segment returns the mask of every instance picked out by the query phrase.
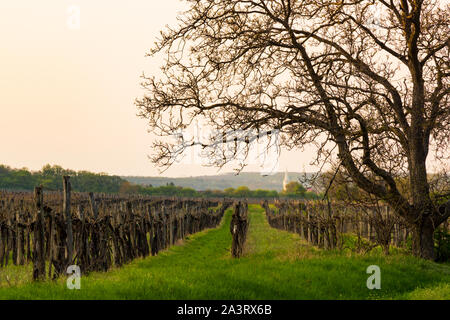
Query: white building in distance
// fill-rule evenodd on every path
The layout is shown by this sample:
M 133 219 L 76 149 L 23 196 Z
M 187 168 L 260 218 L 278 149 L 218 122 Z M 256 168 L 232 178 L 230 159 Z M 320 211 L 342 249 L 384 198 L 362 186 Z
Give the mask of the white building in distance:
M 287 189 L 287 184 L 289 183 L 289 179 L 287 169 L 285 170 L 285 174 L 283 182 L 283 191 L 286 191 Z

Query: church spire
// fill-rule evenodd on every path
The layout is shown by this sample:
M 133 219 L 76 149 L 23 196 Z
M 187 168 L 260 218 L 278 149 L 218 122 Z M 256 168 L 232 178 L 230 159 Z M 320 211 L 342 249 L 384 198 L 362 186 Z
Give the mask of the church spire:
M 288 173 L 286 168 L 285 170 L 285 174 L 283 182 L 283 191 L 286 191 L 287 185 L 289 182 Z

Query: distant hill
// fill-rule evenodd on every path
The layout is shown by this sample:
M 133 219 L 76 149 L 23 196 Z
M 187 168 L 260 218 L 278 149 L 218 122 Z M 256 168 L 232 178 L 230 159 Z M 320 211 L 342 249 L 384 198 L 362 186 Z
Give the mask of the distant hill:
M 189 187 L 200 191 L 209 190 L 223 190 L 227 188 L 236 188 L 240 186 L 246 186 L 253 190 L 260 189 L 281 191 L 285 172 L 280 172 L 274 175 L 264 176 L 257 172 L 245 172 L 238 175 L 231 173 L 226 173 L 218 175 L 208 176 L 185 177 L 181 178 L 155 177 L 122 176 L 122 178 L 132 183 L 142 185 L 151 185 L 155 187 L 166 185 L 172 183 L 175 185 L 183 187 Z M 311 177 L 312 173 L 288 172 L 289 181 L 299 181 L 304 183 L 304 176 Z

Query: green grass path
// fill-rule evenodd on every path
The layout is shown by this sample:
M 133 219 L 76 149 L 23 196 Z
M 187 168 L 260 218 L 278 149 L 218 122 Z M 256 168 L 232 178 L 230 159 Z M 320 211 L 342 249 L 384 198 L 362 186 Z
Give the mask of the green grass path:
M 115 269 L 105 273 L 94 273 L 81 278 L 81 290 L 68 290 L 64 278 L 56 282 L 34 283 L 29 282 L 29 267 L 13 267 L 4 270 L 0 269 L 0 299 L 412 299 L 450 299 L 450 266 L 419 260 L 412 257 L 396 254 L 387 258 L 377 253 L 366 256 L 361 256 L 347 253 L 319 250 L 307 245 L 296 235 L 270 228 L 259 206 L 250 205 L 250 228 L 244 256 L 240 259 L 230 259 L 231 234 L 228 230 L 232 211 L 228 210 L 222 223 L 217 229 L 207 230 L 189 237 L 184 244 L 172 247 L 156 256 L 137 260 L 119 269 Z M 369 276 L 366 272 L 368 265 L 378 265 L 381 269 L 381 290 L 368 290 L 365 282 Z M 10 272 L 15 280 L 5 283 L 2 273 Z

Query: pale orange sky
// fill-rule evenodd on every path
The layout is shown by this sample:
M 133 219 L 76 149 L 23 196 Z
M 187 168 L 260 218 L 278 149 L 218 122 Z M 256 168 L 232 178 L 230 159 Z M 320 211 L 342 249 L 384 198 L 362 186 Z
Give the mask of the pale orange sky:
M 0 138 L 0 163 L 17 168 L 26 167 L 32 170 L 40 169 L 45 163 L 58 164 L 67 168 L 123 175 L 157 175 L 158 171 L 147 157 L 151 152 L 150 147 L 153 137 L 148 133 L 145 121 L 136 117 L 134 99 L 143 93 L 139 85 L 142 72 L 158 75 L 160 62 L 143 57 L 166 24 L 174 25 L 177 12 L 182 11 L 184 4 L 178 0 L 135 0 L 131 1 L 115 0 L 42 0 L 18 0 L 0 2 Z M 301 171 L 315 169 L 307 165 L 313 159 L 313 153 L 283 152 L 280 161 L 280 170 Z M 163 174 L 167 176 L 186 176 L 217 173 L 217 169 L 188 164 L 177 164 Z M 73 4 L 80 7 L 80 29 L 69 29 L 70 14 L 68 10 Z M 257 171 L 258 167 L 253 165 L 248 171 Z M 221 172 L 231 171 L 232 168 L 224 168 Z

